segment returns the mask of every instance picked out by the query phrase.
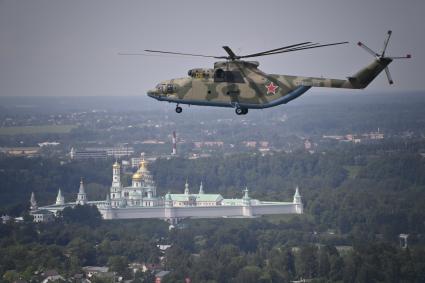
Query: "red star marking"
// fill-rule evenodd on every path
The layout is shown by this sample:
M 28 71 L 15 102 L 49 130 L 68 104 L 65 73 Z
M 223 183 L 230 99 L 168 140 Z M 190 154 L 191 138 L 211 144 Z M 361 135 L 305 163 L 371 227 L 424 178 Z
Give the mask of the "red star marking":
M 274 94 L 272 95 L 276 94 L 276 91 L 278 87 L 276 84 L 275 86 L 273 82 L 270 82 L 269 85 L 265 85 L 265 86 L 267 89 L 267 94 Z

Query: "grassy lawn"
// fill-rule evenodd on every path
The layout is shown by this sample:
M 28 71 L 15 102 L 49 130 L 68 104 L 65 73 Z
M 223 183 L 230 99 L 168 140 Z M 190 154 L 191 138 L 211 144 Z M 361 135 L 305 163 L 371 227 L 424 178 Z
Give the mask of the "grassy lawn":
M 71 130 L 77 127 L 76 125 L 44 125 L 40 126 L 32 126 L 10 127 L 4 127 L 0 128 L 0 135 L 10 135 L 31 134 L 55 133 L 58 134 L 69 133 Z

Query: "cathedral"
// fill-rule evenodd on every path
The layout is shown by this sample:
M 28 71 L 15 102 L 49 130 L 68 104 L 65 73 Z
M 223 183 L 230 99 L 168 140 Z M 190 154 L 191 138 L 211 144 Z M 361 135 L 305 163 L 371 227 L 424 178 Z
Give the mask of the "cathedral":
M 31 197 L 31 213 L 35 216 L 37 211 L 50 212 L 55 215 L 67 207 L 74 207 L 78 205 L 95 205 L 104 219 L 160 218 L 174 223 L 183 218 L 207 218 L 230 217 L 256 217 L 269 214 L 285 214 L 290 213 L 303 214 L 303 206 L 297 186 L 292 202 L 282 202 L 262 201 L 250 198 L 247 187 L 243 192 L 242 199 L 225 199 L 219 194 L 209 194 L 204 192 L 202 181 L 196 193 L 190 192 L 189 184 L 187 179 L 182 193 L 168 193 L 162 197 L 157 195 L 156 185 L 144 159 L 142 159 L 137 170 L 132 177 L 131 186 L 123 186 L 121 179 L 121 165 L 116 161 L 112 166 L 112 184 L 105 200 L 93 201 L 88 200 L 83 181 L 81 178 L 78 194 L 74 202 L 66 202 L 59 188 L 55 204 L 39 207 L 34 206 L 35 200 L 34 193 Z
M 143 159 L 140 163 L 137 171 L 133 174 L 131 186 L 123 187 L 121 180 L 121 168 L 119 163 L 115 162 L 113 165 L 113 170 L 112 183 L 110 191 L 110 197 L 111 207 L 115 208 L 124 207 L 140 207 L 138 206 L 149 207 L 163 205 L 163 198 L 157 198 L 156 187 L 152 177 L 146 166 L 146 161 Z

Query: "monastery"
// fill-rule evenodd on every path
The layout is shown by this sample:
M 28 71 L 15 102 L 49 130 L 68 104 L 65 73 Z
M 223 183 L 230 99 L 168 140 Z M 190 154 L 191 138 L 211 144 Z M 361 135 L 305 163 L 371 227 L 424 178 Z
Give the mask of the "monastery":
M 173 224 L 184 218 L 213 218 L 228 217 L 232 218 L 255 217 L 273 214 L 303 214 L 303 206 L 298 187 L 296 189 L 292 202 L 262 201 L 250 198 L 247 187 L 243 192 L 242 199 L 225 199 L 219 194 L 213 194 L 205 193 L 202 182 L 197 193 L 191 193 L 187 180 L 183 192 L 178 194 L 168 192 L 165 196 L 158 196 L 155 183 L 151 174 L 147 168 L 147 162 L 142 160 L 137 171 L 132 175 L 132 182 L 130 186 L 124 186 L 121 182 L 121 165 L 116 161 L 112 167 L 112 183 L 110 191 L 105 200 L 97 201 L 88 201 L 83 181 L 81 180 L 76 200 L 72 202 L 65 202 L 60 189 L 54 204 L 41 207 L 37 207 L 34 195 L 31 196 L 31 213 L 35 218 L 44 219 L 39 214 L 45 215 L 49 212 L 56 215 L 66 207 L 71 207 L 88 204 L 96 206 L 104 219 L 108 220 L 117 219 L 156 218 L 163 219 Z

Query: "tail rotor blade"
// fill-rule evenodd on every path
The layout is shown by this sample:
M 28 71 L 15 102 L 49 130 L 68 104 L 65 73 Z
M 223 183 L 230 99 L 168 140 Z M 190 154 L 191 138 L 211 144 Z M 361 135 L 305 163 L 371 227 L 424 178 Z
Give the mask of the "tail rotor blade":
M 412 58 L 411 54 L 407 54 L 406 56 L 393 57 L 389 57 L 387 58 L 394 59 L 408 59 Z
M 387 68 L 386 66 L 385 71 L 389 84 L 391 85 L 395 82 L 393 82 L 388 66 Z
M 380 55 L 376 53 L 371 49 L 361 42 L 358 42 L 358 45 L 363 48 L 366 52 L 370 53 L 371 55 L 375 57 Z
M 392 32 L 390 29 L 387 34 L 387 36 L 384 42 L 384 45 L 382 50 L 381 57 L 384 57 L 385 55 L 385 54 L 387 47 L 389 41 L 391 36 Z

